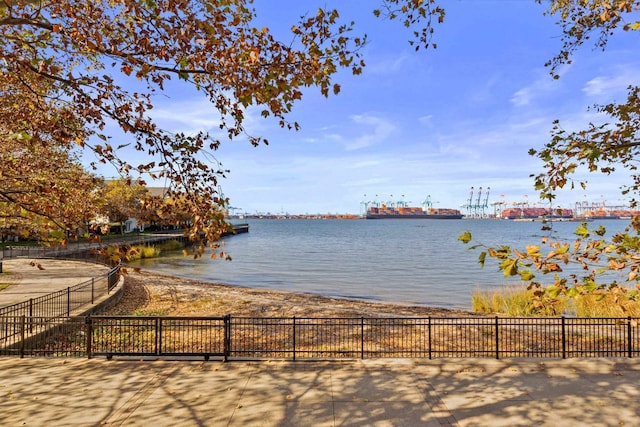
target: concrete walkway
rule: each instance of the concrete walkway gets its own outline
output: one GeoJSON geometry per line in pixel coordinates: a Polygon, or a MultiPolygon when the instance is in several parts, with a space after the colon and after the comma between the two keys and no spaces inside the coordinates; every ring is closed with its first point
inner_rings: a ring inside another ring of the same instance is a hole
{"type": "Polygon", "coordinates": [[[255,362],[146,361],[91,359],[32,359],[0,358],[0,425],[17,426],[397,426],[592,426],[637,426],[640,419],[640,365],[629,359],[531,360],[454,359],[422,360],[404,359],[304,362],[265,361],[255,362]]]}
{"type": "Polygon", "coordinates": [[[0,284],[10,284],[7,288],[0,290],[0,308],[71,287],[91,279],[105,274],[109,271],[108,267],[89,262],[52,259],[15,258],[15,259],[3,259],[3,272],[0,276],[0,284]],[[32,261],[37,264],[31,265],[32,261]]]}

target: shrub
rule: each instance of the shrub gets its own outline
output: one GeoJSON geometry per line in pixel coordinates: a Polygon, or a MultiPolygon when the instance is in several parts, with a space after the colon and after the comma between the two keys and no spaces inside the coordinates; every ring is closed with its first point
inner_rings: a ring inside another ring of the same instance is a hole
{"type": "Polygon", "coordinates": [[[156,246],[160,251],[172,251],[179,250],[184,248],[184,244],[174,239],[170,240],[168,240],[161,243],[156,246]]]}
{"type": "Polygon", "coordinates": [[[157,247],[153,246],[134,246],[130,248],[127,254],[127,260],[130,261],[148,258],[153,258],[159,256],[161,252],[157,247]]]}

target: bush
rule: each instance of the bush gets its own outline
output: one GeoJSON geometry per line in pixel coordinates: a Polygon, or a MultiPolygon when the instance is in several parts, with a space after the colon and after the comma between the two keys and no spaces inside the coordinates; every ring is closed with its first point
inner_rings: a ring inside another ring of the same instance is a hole
{"type": "Polygon", "coordinates": [[[183,249],[185,245],[181,242],[178,241],[174,239],[170,240],[168,240],[161,243],[156,246],[159,250],[164,251],[173,251],[183,249]]]}
{"type": "Polygon", "coordinates": [[[132,261],[142,259],[158,257],[161,252],[157,247],[153,246],[132,246],[127,253],[126,257],[128,261],[132,261]]]}

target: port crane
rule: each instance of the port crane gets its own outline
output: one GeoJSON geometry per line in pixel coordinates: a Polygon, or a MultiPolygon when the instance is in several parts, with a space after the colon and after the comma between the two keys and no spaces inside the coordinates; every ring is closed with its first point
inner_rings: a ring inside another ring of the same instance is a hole
{"type": "Polygon", "coordinates": [[[489,204],[488,201],[490,193],[490,187],[487,187],[484,199],[482,198],[483,194],[483,187],[478,187],[477,195],[474,202],[474,187],[471,187],[470,190],[469,198],[466,204],[461,207],[466,209],[468,217],[477,218],[486,218],[486,210],[489,204]]]}

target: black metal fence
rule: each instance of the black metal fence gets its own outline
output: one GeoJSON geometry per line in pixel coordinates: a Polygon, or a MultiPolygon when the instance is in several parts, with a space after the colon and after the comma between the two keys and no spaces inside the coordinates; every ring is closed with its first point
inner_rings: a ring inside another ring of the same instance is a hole
{"type": "Polygon", "coordinates": [[[356,318],[265,318],[233,317],[228,315],[221,317],[164,317],[96,316],[51,319],[22,316],[0,317],[0,327],[18,332],[0,341],[0,354],[22,356],[72,356],[81,357],[146,356],[161,357],[182,356],[229,359],[287,358],[294,359],[347,358],[430,358],[453,357],[520,358],[638,357],[640,353],[640,331],[637,318],[504,318],[500,317],[356,318]]]}
{"type": "Polygon", "coordinates": [[[11,338],[17,338],[23,333],[22,326],[13,321],[7,321],[6,319],[15,319],[23,317],[31,319],[28,330],[39,329],[40,325],[56,319],[69,317],[73,311],[89,304],[94,304],[96,298],[109,293],[118,284],[120,265],[117,265],[102,275],[95,277],[76,285],[54,292],[0,308],[0,345],[11,338]]]}
{"type": "Polygon", "coordinates": [[[5,246],[1,248],[0,259],[21,258],[66,258],[81,259],[100,263],[104,263],[104,256],[100,254],[100,250],[108,246],[113,246],[140,245],[140,246],[157,244],[169,240],[177,240],[186,244],[190,242],[182,233],[160,233],[147,235],[133,236],[124,236],[120,238],[113,238],[101,243],[90,243],[77,241],[68,243],[64,245],[48,247],[44,246],[5,246]]]}
{"type": "Polygon", "coordinates": [[[39,297],[31,298],[25,301],[0,308],[0,317],[9,316],[21,316],[51,318],[70,316],[74,310],[86,304],[93,304],[96,297],[109,293],[118,284],[120,265],[116,265],[107,272],[99,276],[95,277],[73,286],[54,292],[39,297]]]}

